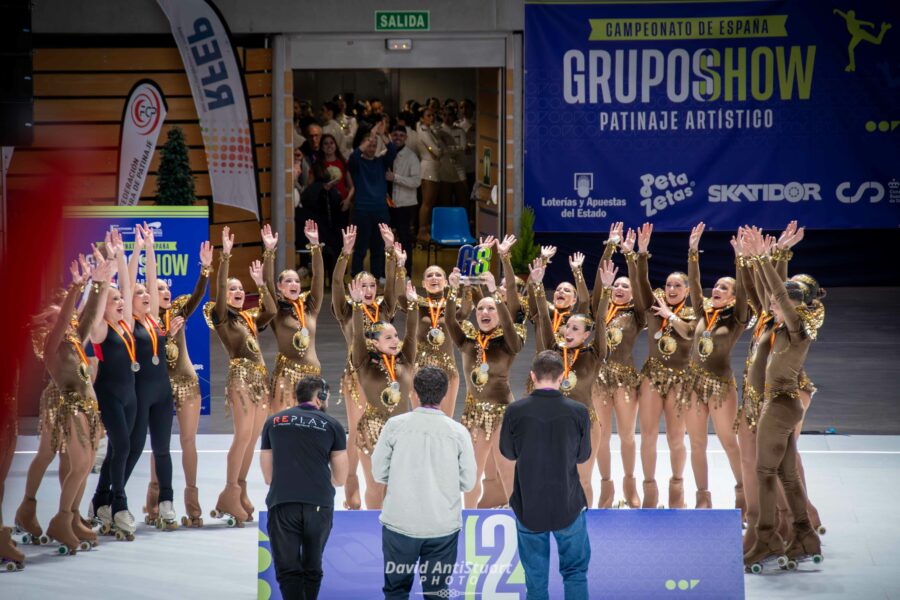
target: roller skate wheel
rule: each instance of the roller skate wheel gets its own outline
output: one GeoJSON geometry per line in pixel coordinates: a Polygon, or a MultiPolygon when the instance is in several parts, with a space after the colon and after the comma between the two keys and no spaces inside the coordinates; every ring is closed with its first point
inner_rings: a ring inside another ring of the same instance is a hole
{"type": "Polygon", "coordinates": [[[246,518],[246,522],[253,522],[254,520],[253,515],[249,515],[247,519],[246,518]]]}
{"type": "Polygon", "coordinates": [[[232,527],[236,527],[237,523],[236,519],[233,517],[229,516],[227,519],[227,526],[231,528],[232,527]]]}
{"type": "Polygon", "coordinates": [[[15,562],[5,562],[4,565],[4,569],[8,572],[12,572],[17,570],[17,566],[15,562]]]}
{"type": "Polygon", "coordinates": [[[101,534],[104,535],[110,535],[111,533],[111,526],[108,524],[102,524],[100,530],[101,534]]]}
{"type": "Polygon", "coordinates": [[[188,517],[187,516],[183,516],[181,520],[181,522],[182,526],[187,527],[189,523],[188,517]]]}
{"type": "Polygon", "coordinates": [[[788,558],[785,556],[779,556],[777,559],[776,563],[778,567],[782,568],[786,568],[788,566],[789,562],[788,558]]]}
{"type": "Polygon", "coordinates": [[[24,532],[21,539],[23,544],[27,545],[30,544],[34,543],[35,544],[39,544],[39,540],[35,539],[31,534],[25,533],[24,532]]]}
{"type": "Polygon", "coordinates": [[[798,564],[796,560],[789,560],[787,564],[787,570],[792,571],[797,570],[798,566],[798,564]]]}
{"type": "Polygon", "coordinates": [[[211,510],[210,513],[210,517],[213,518],[219,518],[221,514],[216,510],[211,510]]]}
{"type": "Polygon", "coordinates": [[[57,553],[62,556],[66,555],[70,553],[70,549],[65,545],[60,545],[57,549],[57,553]]]}
{"type": "Polygon", "coordinates": [[[756,574],[760,574],[763,570],[763,569],[762,565],[758,563],[754,563],[750,568],[751,573],[756,574]]]}
{"type": "Polygon", "coordinates": [[[825,535],[827,530],[825,526],[820,525],[816,530],[816,532],[820,535],[825,535]]]}
{"type": "Polygon", "coordinates": [[[812,556],[812,562],[815,564],[819,564],[823,562],[824,558],[822,555],[817,554],[812,556]]]}
{"type": "Polygon", "coordinates": [[[126,537],[126,535],[121,531],[115,531],[115,536],[118,541],[123,541],[126,537]]]}
{"type": "Polygon", "coordinates": [[[82,551],[89,551],[93,548],[92,547],[91,543],[87,541],[81,541],[79,544],[79,549],[82,551]]]}
{"type": "Polygon", "coordinates": [[[42,535],[38,537],[38,543],[42,545],[51,543],[50,542],[50,538],[45,534],[42,535]]]}
{"type": "Polygon", "coordinates": [[[200,517],[198,517],[196,521],[196,527],[201,528],[203,527],[204,523],[202,518],[200,517]]]}

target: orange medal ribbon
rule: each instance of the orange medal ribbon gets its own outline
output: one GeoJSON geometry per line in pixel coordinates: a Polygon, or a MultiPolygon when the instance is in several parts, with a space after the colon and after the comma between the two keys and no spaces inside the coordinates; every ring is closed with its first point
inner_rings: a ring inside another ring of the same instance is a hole
{"type": "MultiPolygon", "coordinates": [[[[684,306],[686,300],[683,300],[673,312],[673,316],[677,316],[680,311],[684,306]]],[[[669,321],[669,317],[666,317],[662,322],[659,332],[662,332],[667,326],[669,321]]]]}
{"type": "Polygon", "coordinates": [[[576,349],[570,363],[568,359],[568,347],[564,346],[563,348],[564,362],[564,377],[567,378],[572,367],[577,360],[580,353],[580,349],[576,349]]]}
{"type": "Polygon", "coordinates": [[[565,317],[569,315],[569,311],[560,311],[554,306],[554,314],[552,326],[552,331],[554,334],[557,333],[565,318],[565,317]]]}
{"type": "Polygon", "coordinates": [[[250,316],[246,311],[242,311],[238,313],[245,321],[253,336],[257,338],[257,330],[255,322],[252,316],[250,316]]]}
{"type": "Polygon", "coordinates": [[[369,318],[370,322],[374,324],[378,321],[380,306],[376,303],[375,305],[374,316],[370,313],[366,305],[362,303],[362,309],[368,318],[369,318]]]}
{"type": "Polygon", "coordinates": [[[490,339],[489,335],[482,335],[480,332],[477,336],[477,343],[481,348],[482,360],[482,364],[487,364],[486,353],[486,349],[489,343],[490,339]]]}
{"type": "Polygon", "coordinates": [[[429,297],[428,301],[429,311],[432,327],[433,328],[437,329],[440,316],[445,304],[445,300],[443,297],[435,308],[432,301],[429,297]]]}
{"type": "Polygon", "coordinates": [[[392,383],[397,381],[395,368],[396,356],[390,356],[390,359],[388,359],[388,355],[382,353],[382,359],[390,377],[392,383]]]}
{"type": "Polygon", "coordinates": [[[605,324],[608,325],[615,317],[618,312],[627,308],[627,305],[619,305],[613,304],[608,310],[605,319],[605,324]]]}
{"type": "Polygon", "coordinates": [[[124,319],[117,322],[125,333],[124,334],[115,328],[113,324],[107,320],[108,326],[113,329],[122,340],[132,364],[137,364],[136,357],[135,340],[131,331],[124,319]]]}
{"type": "Polygon", "coordinates": [[[765,311],[760,314],[759,319],[754,332],[753,339],[756,340],[760,337],[766,325],[774,318],[765,311]]]}
{"type": "Polygon", "coordinates": [[[157,332],[158,324],[147,314],[146,319],[149,323],[149,327],[145,326],[151,339],[153,354],[154,358],[158,356],[158,339],[157,332]]]}
{"type": "Polygon", "coordinates": [[[302,302],[298,300],[291,301],[297,317],[300,324],[301,328],[306,328],[305,319],[305,312],[304,307],[302,302]]]}
{"type": "Polygon", "coordinates": [[[163,317],[163,321],[165,325],[165,329],[161,330],[163,335],[167,335],[170,329],[171,309],[166,309],[163,317]]]}
{"type": "Polygon", "coordinates": [[[721,309],[717,309],[713,311],[712,317],[709,316],[709,312],[704,309],[704,313],[707,321],[706,332],[710,331],[714,326],[717,321],[721,309]]]}
{"type": "Polygon", "coordinates": [[[774,327],[770,335],[770,350],[774,349],[775,337],[776,331],[781,328],[781,325],[774,327]]]}
{"type": "Polygon", "coordinates": [[[87,366],[88,364],[88,359],[84,350],[81,342],[77,340],[74,336],[70,336],[68,340],[75,348],[79,356],[82,363],[87,366]]]}

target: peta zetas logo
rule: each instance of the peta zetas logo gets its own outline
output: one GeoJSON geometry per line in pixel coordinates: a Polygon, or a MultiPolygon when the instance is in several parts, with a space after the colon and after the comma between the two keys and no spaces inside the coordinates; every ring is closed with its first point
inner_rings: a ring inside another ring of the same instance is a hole
{"type": "Polygon", "coordinates": [[[870,181],[864,182],[859,185],[852,194],[847,195],[851,187],[851,182],[845,181],[838,185],[836,189],[836,195],[838,200],[843,203],[850,204],[856,203],[865,196],[869,196],[869,203],[877,203],[884,197],[885,193],[884,187],[880,182],[870,181]]]}
{"type": "Polygon", "coordinates": [[[640,194],[642,198],[640,202],[645,209],[645,216],[651,217],[671,206],[692,196],[695,182],[688,179],[687,175],[683,172],[677,175],[670,171],[665,175],[644,174],[640,176],[641,183],[640,194]]]}

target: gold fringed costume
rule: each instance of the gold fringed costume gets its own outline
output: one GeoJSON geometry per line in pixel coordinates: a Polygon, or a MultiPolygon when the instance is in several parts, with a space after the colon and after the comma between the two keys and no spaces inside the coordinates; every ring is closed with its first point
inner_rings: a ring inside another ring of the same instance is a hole
{"type": "Polygon", "coordinates": [[[615,362],[604,362],[600,368],[598,376],[598,381],[601,388],[605,395],[604,405],[608,403],[609,399],[613,398],[617,389],[625,388],[625,402],[632,402],[633,389],[637,388],[640,381],[639,375],[633,366],[625,365],[615,362]]]}
{"type": "Polygon", "coordinates": [[[66,453],[70,442],[67,429],[70,418],[82,414],[86,416],[88,423],[86,432],[79,419],[73,419],[77,440],[84,447],[89,447],[93,450],[97,450],[98,433],[102,427],[99,408],[96,398],[84,396],[75,392],[66,392],[61,395],[59,404],[57,409],[47,414],[53,419],[47,423],[52,427],[51,434],[51,446],[55,452],[66,453]]]}
{"type": "Polygon", "coordinates": [[[734,377],[722,378],[718,377],[708,370],[695,364],[691,364],[689,378],[686,392],[683,395],[682,408],[690,408],[691,400],[690,391],[697,393],[698,402],[716,409],[721,407],[730,388],[736,385],[734,377]]]}
{"type": "Polygon", "coordinates": [[[358,409],[362,410],[364,405],[360,391],[360,383],[358,378],[358,374],[350,362],[348,354],[348,361],[341,378],[341,394],[344,401],[348,398],[352,399],[358,409]],[[345,388],[349,385],[349,389],[345,388]],[[350,382],[345,385],[348,381],[350,382]]]}
{"type": "Polygon", "coordinates": [[[799,389],[808,393],[812,396],[816,393],[817,389],[814,383],[808,376],[805,370],[801,370],[799,377],[799,389]]]}
{"type": "Polygon", "coordinates": [[[385,410],[380,410],[376,408],[371,404],[367,404],[364,414],[360,419],[357,425],[357,433],[356,444],[358,449],[369,457],[372,453],[383,428],[386,422],[391,415],[385,410]]]}
{"type": "Polygon", "coordinates": [[[640,374],[640,380],[646,379],[662,398],[665,399],[671,389],[676,386],[681,385],[676,398],[676,405],[681,405],[687,388],[686,382],[689,380],[689,369],[674,369],[669,367],[660,360],[654,357],[650,357],[645,363],[640,374]]]}
{"type": "Polygon", "coordinates": [[[467,394],[463,413],[461,418],[461,422],[473,435],[478,428],[484,431],[486,440],[490,440],[491,436],[495,429],[498,429],[502,421],[507,405],[492,402],[478,401],[470,394],[467,394]]]}
{"type": "Polygon", "coordinates": [[[52,430],[53,424],[57,422],[58,418],[57,413],[63,401],[62,395],[52,379],[41,393],[39,404],[39,410],[38,433],[43,433],[45,424],[49,424],[52,430]]]}
{"type": "Polygon", "coordinates": [[[199,380],[196,375],[175,375],[170,377],[170,382],[172,389],[173,400],[176,411],[180,412],[186,400],[194,398],[199,398],[200,393],[199,380]]]}
{"type": "Polygon", "coordinates": [[[265,365],[245,358],[234,358],[229,360],[229,370],[226,382],[226,401],[232,410],[229,391],[236,386],[245,387],[253,404],[267,407],[269,394],[268,375],[265,365]]]}
{"type": "Polygon", "coordinates": [[[276,363],[272,375],[270,386],[274,394],[276,389],[280,389],[282,394],[286,395],[293,400],[292,405],[296,403],[296,387],[300,380],[308,376],[321,376],[321,368],[315,365],[298,363],[279,352],[276,357],[276,363]]]}
{"type": "Polygon", "coordinates": [[[745,385],[742,396],[743,400],[737,415],[733,429],[736,434],[739,428],[741,419],[745,420],[751,432],[755,434],[763,403],[763,396],[753,386],[745,385]]]}
{"type": "Polygon", "coordinates": [[[446,354],[439,349],[427,349],[427,344],[420,344],[416,359],[415,372],[425,367],[435,367],[441,369],[450,378],[458,378],[459,375],[455,361],[452,355],[446,354]]]}

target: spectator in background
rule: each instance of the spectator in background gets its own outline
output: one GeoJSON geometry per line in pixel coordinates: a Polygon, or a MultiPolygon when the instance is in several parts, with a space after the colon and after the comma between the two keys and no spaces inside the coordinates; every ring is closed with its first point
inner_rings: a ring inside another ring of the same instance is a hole
{"type": "Polygon", "coordinates": [[[377,156],[377,136],[383,134],[383,123],[380,123],[370,130],[360,129],[357,134],[359,145],[353,152],[348,161],[348,169],[356,188],[351,223],[357,226],[357,238],[352,261],[352,275],[362,271],[366,252],[370,251],[370,271],[379,281],[383,281],[385,273],[384,262],[384,250],[378,225],[390,222],[387,200],[387,185],[386,174],[393,162],[396,155],[396,149],[392,143],[388,143],[385,155],[377,156]]]}
{"type": "Polygon", "coordinates": [[[447,375],[438,367],[425,367],[418,371],[413,382],[412,403],[420,405],[411,412],[391,418],[385,424],[372,455],[372,469],[375,480],[388,485],[380,520],[383,524],[382,541],[385,569],[383,593],[386,599],[409,599],[417,561],[421,570],[420,579],[424,595],[431,598],[446,597],[449,582],[456,562],[459,531],[462,527],[461,494],[474,488],[476,472],[474,451],[469,430],[441,412],[440,403],[448,388],[447,375]]]}
{"type": "Polygon", "coordinates": [[[378,98],[371,98],[368,102],[368,108],[369,114],[376,115],[381,115],[384,111],[384,107],[382,101],[378,98]]]}
{"type": "Polygon", "coordinates": [[[317,121],[313,120],[307,124],[304,131],[306,140],[301,149],[308,162],[313,166],[315,166],[317,155],[320,149],[321,141],[323,133],[322,127],[317,121]]]}
{"type": "Polygon", "coordinates": [[[345,142],[343,132],[340,124],[335,119],[338,109],[337,103],[328,101],[323,104],[320,114],[321,118],[322,128],[323,135],[330,135],[334,137],[337,143],[339,152],[348,156],[349,152],[345,153],[344,148],[352,143],[352,139],[350,142],[345,142]]]}
{"type": "Polygon", "coordinates": [[[338,109],[335,112],[334,119],[340,127],[343,138],[343,144],[341,148],[341,152],[345,157],[349,157],[354,148],[353,141],[356,135],[358,127],[356,119],[352,116],[346,114],[347,104],[344,95],[338,94],[332,100],[338,109]]]}
{"type": "Polygon", "coordinates": [[[419,210],[419,227],[417,238],[418,243],[426,243],[430,240],[431,220],[431,211],[438,199],[440,188],[440,159],[444,151],[444,145],[437,133],[434,110],[425,107],[418,125],[417,134],[417,147],[421,168],[421,179],[422,203],[419,210]]]}
{"type": "Polygon", "coordinates": [[[475,123],[475,106],[473,101],[469,99],[462,99],[459,104],[459,119],[456,125],[466,133],[466,147],[464,161],[467,183],[467,189],[472,190],[475,182],[476,164],[476,158],[475,153],[477,138],[475,123]]]}
{"type": "Polygon", "coordinates": [[[585,520],[586,500],[576,465],[589,459],[591,452],[591,424],[587,408],[576,401],[566,398],[559,390],[565,369],[562,359],[555,351],[542,351],[533,360],[530,376],[535,388],[532,394],[508,406],[504,415],[500,436],[500,451],[507,459],[516,461],[514,487],[510,502],[516,517],[519,556],[525,572],[527,598],[537,600],[548,599],[548,581],[550,544],[549,536],[551,532],[556,540],[559,556],[559,569],[563,579],[566,600],[585,600],[589,599],[587,575],[591,551],[585,520]]]}
{"type": "MultiPolygon", "coordinates": [[[[406,145],[418,156],[418,148],[416,127],[418,120],[417,116],[418,110],[416,112],[406,111],[400,113],[397,118],[397,124],[405,126],[407,137],[406,145]]],[[[412,102],[417,108],[419,103],[412,102]]]]}
{"type": "Polygon", "coordinates": [[[341,231],[349,222],[350,208],[355,192],[353,180],[347,168],[347,164],[339,149],[335,137],[327,133],[322,136],[320,148],[315,158],[313,170],[314,181],[303,203],[315,211],[315,219],[319,227],[320,240],[325,246],[323,254],[325,272],[329,274],[333,272],[335,262],[341,251],[342,239],[341,231]]]}
{"type": "Polygon", "coordinates": [[[293,165],[293,191],[294,209],[295,239],[298,243],[306,238],[303,232],[304,224],[307,218],[315,218],[303,205],[303,201],[304,193],[314,178],[309,163],[306,159],[297,143],[298,134],[295,133],[293,165]]]}
{"type": "Polygon", "coordinates": [[[439,193],[441,201],[454,206],[468,208],[468,194],[464,161],[464,155],[466,147],[466,133],[456,124],[457,118],[457,106],[455,100],[447,100],[444,106],[442,114],[442,122],[439,133],[446,149],[440,159],[440,172],[441,188],[439,193]]]}
{"type": "Polygon", "coordinates": [[[342,424],[325,413],[329,395],[328,384],[319,377],[305,377],[296,385],[298,405],[270,416],[265,423],[261,437],[260,465],[265,481],[270,487],[266,500],[268,511],[268,531],[278,583],[284,600],[313,600],[317,598],[322,578],[322,555],[332,527],[335,489],[344,485],[348,470],[345,433],[342,424]]]}
{"type": "Polygon", "coordinates": [[[407,130],[404,125],[398,124],[391,128],[391,140],[398,151],[392,169],[387,172],[386,178],[392,185],[391,192],[392,206],[390,210],[391,225],[397,232],[397,238],[408,258],[413,256],[413,226],[417,208],[417,191],[421,183],[420,162],[414,151],[407,146],[407,130]]]}

